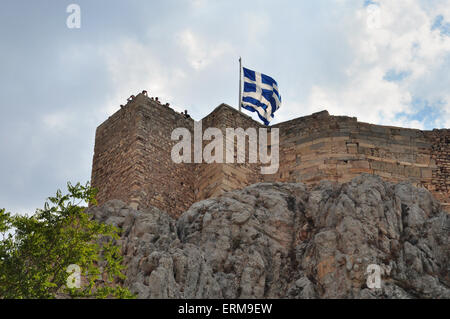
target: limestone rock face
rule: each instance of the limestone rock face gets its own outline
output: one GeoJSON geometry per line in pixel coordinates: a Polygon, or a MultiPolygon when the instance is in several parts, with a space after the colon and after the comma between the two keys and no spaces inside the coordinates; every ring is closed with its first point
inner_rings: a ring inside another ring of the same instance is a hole
{"type": "Polygon", "coordinates": [[[364,174],[343,185],[324,181],[311,191],[300,183],[262,183],[196,203],[176,220],[156,208],[138,212],[120,201],[114,200],[89,210],[96,219],[122,228],[121,244],[127,267],[125,285],[141,298],[450,298],[449,258],[450,250],[449,240],[450,218],[426,189],[412,187],[409,183],[391,184],[375,176],[364,174]],[[381,272],[381,288],[369,289],[367,282],[367,269],[370,264],[378,265],[381,272]]]}

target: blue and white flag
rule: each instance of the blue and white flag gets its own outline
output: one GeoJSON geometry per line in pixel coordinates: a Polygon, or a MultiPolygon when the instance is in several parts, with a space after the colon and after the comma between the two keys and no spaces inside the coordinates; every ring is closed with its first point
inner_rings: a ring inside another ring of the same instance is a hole
{"type": "Polygon", "coordinates": [[[243,67],[243,75],[244,85],[241,103],[242,107],[252,112],[256,112],[265,125],[269,125],[269,122],[273,119],[275,110],[278,110],[281,104],[281,97],[278,90],[277,82],[271,77],[264,74],[253,71],[243,67]]]}

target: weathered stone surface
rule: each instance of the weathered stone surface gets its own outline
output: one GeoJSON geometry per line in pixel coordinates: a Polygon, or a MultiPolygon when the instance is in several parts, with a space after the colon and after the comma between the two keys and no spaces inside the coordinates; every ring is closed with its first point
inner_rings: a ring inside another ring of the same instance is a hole
{"type": "Polygon", "coordinates": [[[125,285],[142,298],[450,298],[449,257],[449,241],[450,219],[426,189],[414,187],[405,182],[394,185],[372,175],[362,175],[343,185],[324,181],[310,192],[302,183],[259,183],[241,190],[226,193],[219,197],[196,203],[176,221],[165,213],[155,208],[137,211],[118,200],[109,201],[102,206],[89,209],[96,219],[122,228],[121,243],[127,266],[125,285]],[[368,264],[378,264],[383,270],[381,289],[369,289],[366,284],[368,264]]]}
{"type": "Polygon", "coordinates": [[[177,142],[171,140],[171,134],[174,129],[180,127],[187,128],[192,131],[193,127],[193,120],[175,111],[168,106],[161,103],[142,94],[138,94],[135,98],[109,118],[97,128],[92,170],[92,184],[100,190],[97,196],[99,203],[103,203],[111,199],[121,199],[132,207],[139,208],[152,206],[162,208],[174,217],[189,208],[195,198],[193,190],[194,178],[193,164],[176,165],[171,158],[171,149],[177,142]]]}

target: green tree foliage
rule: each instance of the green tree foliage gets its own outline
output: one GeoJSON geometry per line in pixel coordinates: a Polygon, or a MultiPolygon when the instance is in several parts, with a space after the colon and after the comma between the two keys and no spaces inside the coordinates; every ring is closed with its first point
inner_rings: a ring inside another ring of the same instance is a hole
{"type": "Polygon", "coordinates": [[[0,298],[54,298],[58,296],[66,296],[86,298],[128,298],[132,296],[128,290],[121,287],[120,283],[124,281],[122,258],[119,247],[116,242],[119,237],[119,229],[93,220],[91,216],[86,213],[83,204],[89,203],[96,204],[95,197],[97,191],[88,184],[83,186],[79,183],[74,186],[68,183],[68,194],[64,195],[58,190],[55,197],[50,197],[42,209],[38,209],[33,216],[15,215],[7,213],[4,209],[0,210],[0,298]],[[70,265],[79,265],[81,272],[81,288],[70,288],[69,276],[74,275],[67,271],[70,265]]]}

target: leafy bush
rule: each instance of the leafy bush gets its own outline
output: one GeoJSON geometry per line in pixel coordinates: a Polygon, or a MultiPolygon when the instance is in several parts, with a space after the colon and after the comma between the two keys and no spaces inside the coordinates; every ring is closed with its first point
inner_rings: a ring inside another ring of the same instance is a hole
{"type": "Polygon", "coordinates": [[[33,216],[15,215],[7,213],[4,209],[0,210],[0,298],[50,298],[63,297],[128,298],[133,297],[129,291],[120,285],[126,277],[122,272],[124,268],[122,264],[123,258],[120,253],[120,248],[115,241],[119,239],[119,229],[113,226],[100,223],[94,220],[85,211],[86,207],[81,205],[88,203],[96,205],[95,198],[97,191],[88,184],[83,186],[79,182],[74,186],[68,182],[68,194],[63,195],[59,189],[54,197],[49,197],[43,209],[38,209],[33,216]],[[69,281],[75,276],[67,271],[70,264],[81,270],[81,287],[72,289],[69,281]]]}

